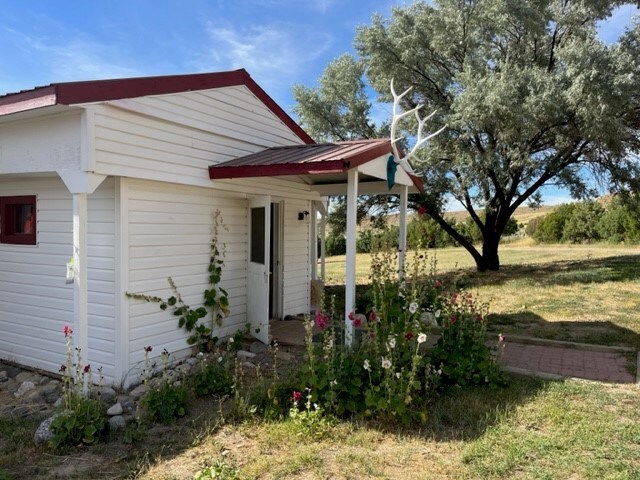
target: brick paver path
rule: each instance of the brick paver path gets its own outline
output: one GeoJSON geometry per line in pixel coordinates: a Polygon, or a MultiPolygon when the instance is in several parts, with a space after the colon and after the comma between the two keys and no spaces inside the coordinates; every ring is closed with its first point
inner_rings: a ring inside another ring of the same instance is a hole
{"type": "Polygon", "coordinates": [[[538,345],[511,342],[507,340],[499,362],[503,365],[531,371],[560,375],[566,377],[571,377],[615,383],[635,383],[636,378],[630,371],[635,372],[635,354],[628,355],[624,353],[613,351],[600,351],[571,348],[558,346],[538,345]]]}

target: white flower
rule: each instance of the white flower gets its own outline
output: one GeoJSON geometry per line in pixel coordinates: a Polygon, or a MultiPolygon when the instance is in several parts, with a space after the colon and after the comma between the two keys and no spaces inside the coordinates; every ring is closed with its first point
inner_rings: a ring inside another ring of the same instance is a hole
{"type": "Polygon", "coordinates": [[[424,333],[420,333],[418,336],[417,340],[419,344],[421,344],[425,342],[427,338],[426,334],[424,333]]]}
{"type": "Polygon", "coordinates": [[[333,386],[337,385],[338,381],[337,383],[337,380],[333,379],[335,380],[333,380],[329,383],[333,386]]]}
{"type": "Polygon", "coordinates": [[[197,356],[197,358],[201,359],[204,355],[204,353],[202,352],[198,352],[196,356],[197,356]]]}
{"type": "Polygon", "coordinates": [[[412,302],[409,307],[409,312],[412,314],[416,313],[416,312],[418,309],[418,305],[416,302],[412,302]]]}
{"type": "Polygon", "coordinates": [[[382,368],[387,369],[391,368],[391,364],[392,365],[390,360],[384,357],[382,357],[381,364],[382,368]]]}
{"type": "Polygon", "coordinates": [[[395,375],[397,379],[400,379],[401,375],[400,371],[399,373],[398,371],[395,375]]]}
{"type": "Polygon", "coordinates": [[[439,318],[441,314],[441,310],[439,308],[434,314],[436,318],[439,318]]]}
{"type": "Polygon", "coordinates": [[[228,342],[229,340],[229,342],[231,345],[234,341],[233,337],[229,337],[228,342]]]}
{"type": "Polygon", "coordinates": [[[391,335],[388,337],[388,341],[387,345],[390,350],[395,348],[396,344],[396,340],[395,336],[391,335]]]}
{"type": "Polygon", "coordinates": [[[220,363],[223,361],[223,357],[221,356],[220,355],[217,359],[217,362],[220,363]]]}
{"type": "Polygon", "coordinates": [[[363,366],[366,371],[370,370],[370,364],[368,359],[365,359],[364,362],[363,366]]]}

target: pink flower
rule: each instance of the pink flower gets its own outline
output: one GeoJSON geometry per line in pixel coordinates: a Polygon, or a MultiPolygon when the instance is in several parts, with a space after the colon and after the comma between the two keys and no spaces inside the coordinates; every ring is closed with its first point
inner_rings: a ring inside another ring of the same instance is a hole
{"type": "Polygon", "coordinates": [[[451,324],[455,324],[457,320],[457,319],[456,315],[451,315],[449,319],[451,324]]]}
{"type": "Polygon", "coordinates": [[[360,316],[356,316],[355,312],[351,312],[348,316],[348,317],[351,321],[353,326],[356,328],[358,328],[362,326],[362,320],[360,316]]]}
{"type": "Polygon", "coordinates": [[[293,391],[292,396],[292,398],[295,403],[299,402],[302,398],[302,393],[299,391],[293,391]]]}
{"type": "Polygon", "coordinates": [[[328,327],[329,319],[327,315],[322,313],[318,311],[316,311],[315,318],[315,324],[320,330],[324,330],[328,327]]]}
{"type": "Polygon", "coordinates": [[[436,289],[438,289],[442,287],[443,286],[443,282],[439,279],[435,281],[435,285],[434,283],[436,289]]]}
{"type": "Polygon", "coordinates": [[[405,338],[407,341],[411,341],[414,337],[414,335],[411,331],[405,333],[405,338]]]}
{"type": "Polygon", "coordinates": [[[417,211],[419,215],[423,216],[424,215],[425,215],[427,211],[426,207],[422,206],[419,206],[417,211]]]}
{"type": "Polygon", "coordinates": [[[65,325],[63,330],[65,337],[66,337],[70,336],[73,332],[72,328],[68,325],[65,325]]]}
{"type": "Polygon", "coordinates": [[[348,316],[349,320],[354,321],[355,317],[355,312],[353,311],[351,311],[348,316]]]}
{"type": "Polygon", "coordinates": [[[371,322],[376,322],[378,318],[375,310],[373,310],[370,312],[369,319],[371,322]]]}
{"type": "Polygon", "coordinates": [[[505,342],[506,339],[505,338],[501,332],[498,336],[499,342],[501,343],[505,342]]]}
{"type": "Polygon", "coordinates": [[[85,374],[90,372],[91,371],[91,367],[90,364],[89,364],[85,365],[85,366],[83,370],[85,374]]]}

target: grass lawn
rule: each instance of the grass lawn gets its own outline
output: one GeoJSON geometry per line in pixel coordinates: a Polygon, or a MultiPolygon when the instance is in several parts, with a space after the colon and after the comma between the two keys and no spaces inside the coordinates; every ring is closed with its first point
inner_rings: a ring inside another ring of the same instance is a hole
{"type": "MultiPolygon", "coordinates": [[[[478,273],[470,256],[463,248],[449,248],[429,251],[436,259],[438,276],[444,279],[447,284],[477,292],[491,306],[490,331],[588,343],[629,346],[640,349],[640,247],[625,247],[605,245],[547,245],[543,246],[518,243],[505,245],[500,248],[501,268],[499,272],[478,273]]],[[[326,274],[328,285],[344,284],[345,256],[327,257],[326,274]]],[[[369,283],[371,255],[359,254],[357,261],[357,282],[363,286],[369,283]]],[[[409,263],[413,255],[409,252],[409,263]]]]}
{"type": "MultiPolygon", "coordinates": [[[[188,416],[169,426],[153,426],[137,445],[124,445],[120,439],[59,454],[33,444],[32,436],[41,418],[24,419],[0,416],[0,479],[190,479],[206,465],[216,465],[221,475],[204,478],[246,479],[640,479],[640,385],[619,385],[580,381],[554,382],[515,378],[503,389],[458,389],[433,401],[426,425],[381,425],[361,420],[337,422],[322,439],[312,439],[290,420],[269,421],[257,418],[240,421],[228,419],[228,405],[209,399],[193,400],[188,416]]],[[[544,247],[513,244],[501,248],[503,266],[500,272],[477,274],[467,254],[458,248],[437,251],[438,275],[451,285],[473,290],[492,303],[491,327],[498,331],[599,343],[640,346],[640,249],[600,246],[560,246],[544,247]]],[[[344,259],[330,258],[327,264],[328,278],[335,283],[343,282],[344,259]]],[[[371,257],[361,254],[358,259],[360,290],[365,290],[371,257]]]]}

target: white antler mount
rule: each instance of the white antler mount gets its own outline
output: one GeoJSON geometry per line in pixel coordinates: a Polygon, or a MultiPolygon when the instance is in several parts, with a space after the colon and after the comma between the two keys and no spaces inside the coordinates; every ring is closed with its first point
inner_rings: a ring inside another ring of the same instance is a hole
{"type": "Polygon", "coordinates": [[[424,118],[420,118],[418,111],[422,108],[422,104],[417,106],[410,110],[399,113],[401,99],[413,88],[411,86],[399,95],[395,92],[393,78],[390,85],[393,98],[393,107],[391,129],[391,144],[396,163],[403,163],[409,173],[414,173],[413,169],[408,161],[422,145],[443,131],[446,127],[446,125],[437,131],[423,138],[423,130],[426,122],[434,116],[437,111],[436,109],[430,114],[424,118]],[[418,123],[417,140],[410,152],[403,157],[400,154],[397,143],[405,137],[397,136],[398,125],[401,119],[414,113],[418,123]]]}

